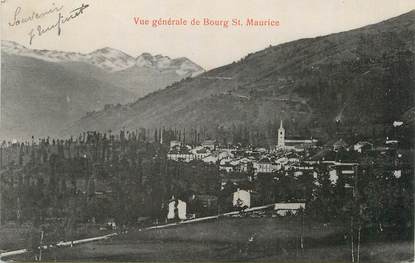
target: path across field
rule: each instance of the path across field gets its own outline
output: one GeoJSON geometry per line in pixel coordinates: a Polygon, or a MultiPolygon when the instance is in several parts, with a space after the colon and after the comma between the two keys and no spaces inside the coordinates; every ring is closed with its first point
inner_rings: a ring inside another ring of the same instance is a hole
{"type": "MultiPolygon", "coordinates": [[[[38,247],[38,249],[46,250],[51,248],[55,248],[68,247],[76,245],[104,240],[114,237],[118,235],[118,233],[112,233],[106,235],[89,238],[77,240],[69,241],[61,241],[55,244],[45,245],[41,247],[38,247]]],[[[160,225],[151,226],[138,229],[138,231],[143,231],[155,229],[159,229],[171,227],[186,224],[200,222],[209,220],[216,219],[222,216],[228,216],[237,215],[241,213],[238,211],[231,212],[220,214],[214,216],[210,216],[198,218],[172,223],[160,225]]],[[[28,249],[21,249],[17,250],[0,253],[0,259],[24,254],[30,252],[28,249]]],[[[270,208],[274,206],[274,204],[270,204],[268,205],[262,206],[245,209],[244,212],[251,212],[265,209],[270,208]]]]}

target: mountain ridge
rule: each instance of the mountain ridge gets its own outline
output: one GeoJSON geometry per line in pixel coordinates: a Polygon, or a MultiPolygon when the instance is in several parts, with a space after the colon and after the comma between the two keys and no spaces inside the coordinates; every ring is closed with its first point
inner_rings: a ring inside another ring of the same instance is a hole
{"type": "Polygon", "coordinates": [[[142,60],[144,53],[145,55],[144,61],[149,62],[145,66],[153,67],[155,69],[160,70],[173,69],[172,65],[178,66],[177,74],[181,75],[185,75],[189,73],[196,75],[204,71],[204,69],[189,59],[184,57],[172,59],[167,56],[163,56],[159,54],[154,56],[147,52],[142,53],[141,55],[135,58],[120,50],[109,47],[100,48],[89,53],[68,52],[53,50],[49,50],[29,49],[13,41],[2,40],[2,51],[11,54],[37,58],[42,60],[61,63],[66,62],[83,62],[91,64],[110,72],[115,72],[124,70],[136,66],[141,67],[140,63],[137,63],[138,60],[142,60]],[[182,70],[181,63],[186,63],[186,72],[179,71],[182,70]]]}
{"type": "Polygon", "coordinates": [[[164,90],[152,93],[118,109],[113,108],[97,112],[76,122],[62,132],[67,134],[88,130],[102,130],[127,128],[171,126],[188,128],[206,126],[212,129],[237,125],[246,125],[252,127],[264,127],[267,123],[282,119],[287,121],[292,130],[304,130],[303,135],[312,132],[320,133],[323,126],[327,134],[337,120],[341,120],[344,125],[366,133],[378,123],[385,123],[399,117],[413,105],[413,77],[411,73],[414,63],[415,10],[403,15],[361,28],[314,38],[302,39],[273,46],[250,54],[238,61],[208,71],[194,78],[177,83],[164,90]],[[371,94],[370,99],[360,94],[371,94]]]}
{"type": "Polygon", "coordinates": [[[203,69],[186,58],[171,59],[161,55],[153,56],[147,52],[147,59],[152,62],[149,66],[141,67],[137,64],[136,59],[121,51],[107,47],[102,48],[86,54],[45,50],[31,50],[17,43],[8,41],[2,41],[1,94],[1,120],[0,135],[4,138],[27,138],[31,136],[48,136],[57,135],[57,131],[88,113],[96,111],[109,105],[123,104],[128,103],[150,92],[161,89],[184,78],[192,77],[203,69]]]}

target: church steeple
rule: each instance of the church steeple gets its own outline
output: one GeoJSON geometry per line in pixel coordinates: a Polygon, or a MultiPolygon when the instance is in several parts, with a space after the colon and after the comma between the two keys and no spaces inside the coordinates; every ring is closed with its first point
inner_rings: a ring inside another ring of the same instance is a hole
{"type": "Polygon", "coordinates": [[[278,130],[278,142],[277,146],[280,147],[285,147],[285,129],[283,127],[283,122],[281,119],[280,124],[280,128],[278,130]]]}

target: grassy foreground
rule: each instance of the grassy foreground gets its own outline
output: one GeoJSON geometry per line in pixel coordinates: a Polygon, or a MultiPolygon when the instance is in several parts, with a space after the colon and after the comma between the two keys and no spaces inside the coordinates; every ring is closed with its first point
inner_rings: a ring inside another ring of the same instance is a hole
{"type": "MultiPolygon", "coordinates": [[[[70,248],[50,250],[43,253],[43,260],[100,261],[223,261],[239,261],[306,262],[350,262],[351,254],[349,241],[343,235],[348,232],[340,225],[329,225],[314,223],[305,223],[303,232],[304,240],[304,249],[300,249],[301,221],[297,218],[224,218],[208,222],[176,226],[164,229],[139,231],[131,229],[128,234],[120,236],[110,240],[86,244],[70,248]]],[[[404,262],[413,257],[413,241],[384,242],[367,242],[362,244],[360,258],[362,262],[404,262]]],[[[29,254],[16,260],[33,260],[34,255],[29,254]]]]}

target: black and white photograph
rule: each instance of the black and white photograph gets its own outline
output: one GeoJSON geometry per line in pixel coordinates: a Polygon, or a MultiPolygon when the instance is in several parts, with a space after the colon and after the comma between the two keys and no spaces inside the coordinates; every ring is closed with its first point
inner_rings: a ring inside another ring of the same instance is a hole
{"type": "Polygon", "coordinates": [[[0,0],[1,77],[0,94],[0,262],[305,262],[414,263],[415,7],[414,0],[253,0],[249,1],[233,0],[0,0]]]}

